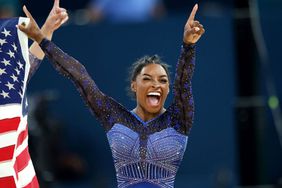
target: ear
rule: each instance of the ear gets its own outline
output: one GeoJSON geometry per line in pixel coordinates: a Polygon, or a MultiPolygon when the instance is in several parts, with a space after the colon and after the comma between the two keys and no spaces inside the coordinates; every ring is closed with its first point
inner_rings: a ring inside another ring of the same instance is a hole
{"type": "Polygon", "coordinates": [[[168,83],[168,90],[167,94],[169,94],[170,90],[170,83],[168,83]]]}
{"type": "Polygon", "coordinates": [[[132,81],[131,84],[131,90],[134,92],[136,92],[136,81],[132,81]]]}

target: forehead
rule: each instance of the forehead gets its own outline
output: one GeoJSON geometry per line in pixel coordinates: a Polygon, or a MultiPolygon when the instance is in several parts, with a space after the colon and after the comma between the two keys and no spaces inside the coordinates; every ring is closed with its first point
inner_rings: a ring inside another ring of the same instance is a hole
{"type": "Polygon", "coordinates": [[[167,74],[164,68],[159,64],[148,64],[150,65],[146,65],[145,68],[144,66],[140,73],[140,75],[142,75],[146,74],[154,76],[154,75],[159,76],[166,75],[167,77],[167,74]]]}

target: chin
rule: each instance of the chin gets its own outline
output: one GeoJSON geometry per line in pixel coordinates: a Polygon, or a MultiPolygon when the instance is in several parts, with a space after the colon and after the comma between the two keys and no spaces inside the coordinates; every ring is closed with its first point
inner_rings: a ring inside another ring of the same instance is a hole
{"type": "Polygon", "coordinates": [[[152,108],[148,109],[148,112],[152,114],[160,114],[163,108],[164,107],[155,107],[157,108],[152,108]]]}

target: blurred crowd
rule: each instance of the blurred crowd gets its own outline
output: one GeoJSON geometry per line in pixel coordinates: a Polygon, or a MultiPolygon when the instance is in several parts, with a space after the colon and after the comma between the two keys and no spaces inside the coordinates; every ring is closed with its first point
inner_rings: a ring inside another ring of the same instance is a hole
{"type": "Polygon", "coordinates": [[[19,14],[20,6],[19,1],[17,0],[0,0],[0,18],[12,17],[15,16],[19,14]]]}
{"type": "MultiPolygon", "coordinates": [[[[73,1],[61,0],[61,6],[67,9],[70,15],[70,21],[80,25],[91,23],[106,22],[118,23],[131,22],[142,22],[160,19],[169,14],[174,14],[186,12],[196,3],[200,4],[202,8],[220,8],[232,5],[232,0],[193,0],[189,1],[185,0],[121,0],[118,1],[114,0],[87,0],[73,1]]],[[[0,0],[0,16],[1,18],[17,16],[22,16],[23,14],[21,10],[22,5],[26,5],[35,17],[40,20],[46,18],[52,5],[48,0],[43,1],[27,0],[20,1],[18,0],[0,0]]]]}

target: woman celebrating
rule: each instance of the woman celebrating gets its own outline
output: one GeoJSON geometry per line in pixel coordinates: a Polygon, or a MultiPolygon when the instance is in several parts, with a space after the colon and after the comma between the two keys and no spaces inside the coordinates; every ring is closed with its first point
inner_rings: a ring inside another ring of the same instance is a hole
{"type": "Polygon", "coordinates": [[[195,64],[195,44],[204,32],[204,28],[199,22],[194,20],[199,5],[195,5],[190,15],[184,28],[183,43],[179,60],[177,65],[173,91],[174,98],[172,104],[165,110],[164,105],[165,101],[169,92],[170,81],[167,66],[156,56],[150,57],[146,56],[140,59],[132,65],[131,84],[131,88],[136,100],[136,108],[130,111],[110,97],[101,92],[82,64],[70,56],[65,53],[54,44],[48,40],[40,30],[28,10],[24,6],[24,11],[31,20],[27,26],[19,25],[18,28],[27,34],[30,38],[39,43],[41,48],[57,71],[72,80],[89,108],[104,127],[110,145],[115,166],[118,186],[120,188],[155,188],[159,187],[170,188],[174,187],[174,180],[185,151],[189,133],[193,123],[194,105],[191,82],[195,64]]]}

